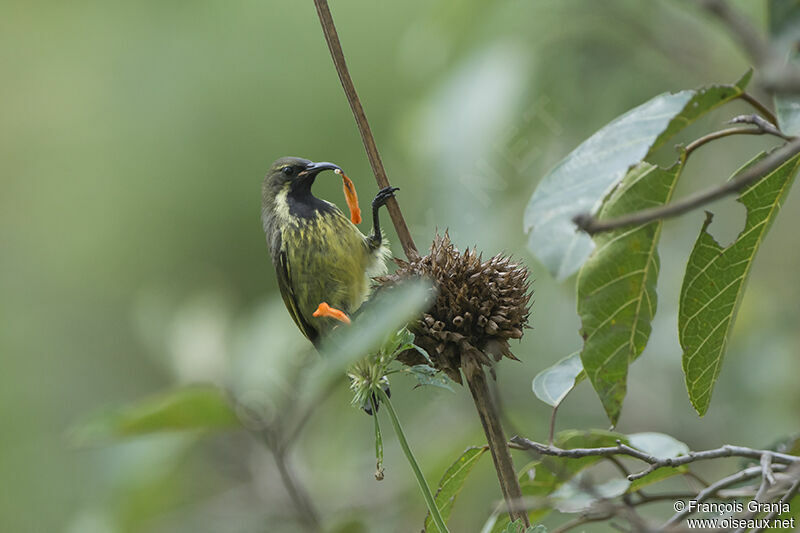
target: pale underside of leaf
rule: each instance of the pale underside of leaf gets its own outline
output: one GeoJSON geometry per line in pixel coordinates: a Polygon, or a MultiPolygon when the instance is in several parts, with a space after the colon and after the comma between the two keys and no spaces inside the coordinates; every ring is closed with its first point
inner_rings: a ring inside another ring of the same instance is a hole
{"type": "MultiPolygon", "coordinates": [[[[797,155],[742,192],[737,199],[748,209],[744,229],[730,246],[724,248],[706,231],[712,219],[709,212],[689,258],[680,295],[679,322],[679,338],[683,351],[683,369],[691,403],[701,416],[707,412],[713,387],[718,377],[737,310],[742,298],[745,284],[755,255],[790,188],[800,163],[800,155],[797,155]]],[[[737,174],[763,157],[763,153],[746,165],[737,174]]]]}
{"type": "Polygon", "coordinates": [[[525,211],[524,228],[529,235],[529,248],[557,279],[563,279],[576,272],[591,253],[594,247],[591,238],[577,230],[571,218],[580,213],[595,213],[609,192],[626,174],[630,167],[640,162],[675,134],[709,111],[741,95],[751,76],[749,71],[737,84],[662,94],[620,116],[598,131],[569,154],[540,181],[525,211]]]}
{"type": "Polygon", "coordinates": [[[553,407],[557,407],[574,388],[580,382],[585,378],[579,352],[575,352],[559,361],[554,365],[542,371],[533,378],[532,389],[537,398],[553,407]]]}

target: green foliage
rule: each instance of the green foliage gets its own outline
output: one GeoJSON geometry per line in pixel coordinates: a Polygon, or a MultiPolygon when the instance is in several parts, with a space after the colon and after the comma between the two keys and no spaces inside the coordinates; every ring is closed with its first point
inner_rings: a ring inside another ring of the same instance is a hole
{"type": "MultiPolygon", "coordinates": [[[[532,503],[537,504],[529,514],[532,522],[539,521],[552,511],[550,503],[544,500],[557,490],[580,472],[602,460],[600,456],[590,456],[576,459],[547,456],[542,457],[529,463],[520,470],[519,479],[523,497],[530,499],[532,503]]],[[[624,434],[608,431],[596,430],[568,430],[560,432],[554,437],[554,446],[565,449],[615,446],[618,440],[628,445],[628,439],[624,434]]],[[[508,516],[498,516],[490,532],[501,533],[509,522],[508,516]]]]}
{"type": "Polygon", "coordinates": [[[239,427],[239,421],[224,392],[219,388],[212,386],[190,386],[162,393],[136,402],[128,406],[98,415],[75,427],[71,432],[71,440],[78,445],[99,444],[119,439],[161,432],[195,430],[229,429],[239,427]]]}
{"type": "MultiPolygon", "coordinates": [[[[441,479],[435,495],[435,502],[444,520],[448,521],[456,498],[461,491],[469,474],[488,448],[484,447],[471,447],[464,451],[447,469],[441,479]]],[[[425,520],[425,532],[436,533],[438,530],[429,513],[425,520]]]]}
{"type": "MultiPolygon", "coordinates": [[[[581,334],[584,340],[581,358],[586,373],[599,396],[609,418],[614,426],[617,422],[626,392],[628,367],[643,351],[648,341],[657,303],[656,283],[660,265],[657,248],[662,226],[661,220],[644,225],[623,228],[598,234],[593,238],[596,248],[579,272],[577,282],[578,310],[582,323],[581,334]]],[[[646,207],[663,205],[670,200],[682,168],[680,161],[667,170],[644,162],[632,168],[617,188],[609,195],[599,212],[600,218],[612,218],[646,207]]]]}
{"type": "Polygon", "coordinates": [[[675,134],[709,111],[739,96],[753,73],[749,72],[736,84],[662,94],[620,116],[598,131],[569,154],[544,177],[538,185],[525,211],[524,222],[525,231],[529,233],[528,247],[558,279],[564,279],[576,271],[590,255],[594,245],[588,236],[575,230],[572,218],[577,214],[587,212],[595,213],[608,193],[623,179],[632,165],[636,165],[675,134]]]}
{"type": "Polygon", "coordinates": [[[404,370],[416,378],[418,382],[418,387],[423,386],[431,386],[448,390],[453,393],[453,389],[451,385],[452,381],[443,373],[428,365],[421,364],[419,365],[415,365],[404,370]]]}
{"type": "MultiPolygon", "coordinates": [[[[737,198],[748,210],[744,229],[730,246],[723,248],[707,231],[712,216],[708,214],[688,261],[680,297],[679,322],[679,337],[683,352],[683,367],[689,397],[697,412],[702,416],[707,411],[714,385],[718,377],[737,309],[741,301],[746,280],[756,253],[788,192],[800,163],[800,156],[795,156],[741,193],[737,198]]],[[[763,157],[763,154],[750,162],[743,170],[763,157]]]]}

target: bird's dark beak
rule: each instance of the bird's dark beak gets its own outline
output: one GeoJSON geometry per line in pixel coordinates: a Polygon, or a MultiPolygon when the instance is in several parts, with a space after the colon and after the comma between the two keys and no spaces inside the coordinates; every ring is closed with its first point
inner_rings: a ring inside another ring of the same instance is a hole
{"type": "Polygon", "coordinates": [[[319,162],[315,163],[310,163],[300,174],[301,176],[308,177],[314,177],[319,173],[325,170],[341,170],[340,167],[332,163],[326,162],[319,162]]]}

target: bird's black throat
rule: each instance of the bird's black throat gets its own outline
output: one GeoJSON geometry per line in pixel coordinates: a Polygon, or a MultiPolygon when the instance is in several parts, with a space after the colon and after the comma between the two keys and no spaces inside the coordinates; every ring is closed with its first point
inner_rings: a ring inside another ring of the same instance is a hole
{"type": "Polygon", "coordinates": [[[330,204],[314,196],[310,190],[317,175],[312,175],[295,181],[291,183],[286,197],[290,215],[302,218],[313,218],[319,213],[325,213],[333,211],[335,208],[330,204]]]}

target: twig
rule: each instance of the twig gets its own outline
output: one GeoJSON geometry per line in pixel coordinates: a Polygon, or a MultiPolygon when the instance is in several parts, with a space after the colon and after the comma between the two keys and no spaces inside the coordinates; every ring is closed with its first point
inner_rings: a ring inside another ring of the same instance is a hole
{"type": "Polygon", "coordinates": [[[788,141],[794,140],[795,137],[785,134],[778,128],[776,124],[770,122],[757,114],[738,115],[729,121],[729,123],[734,124],[748,124],[756,126],[759,133],[773,135],[788,141]]]}
{"type": "Polygon", "coordinates": [[[728,30],[739,42],[742,48],[758,66],[766,63],[772,58],[773,54],[769,44],[755,27],[749,21],[734,10],[723,0],[698,0],[698,4],[706,11],[725,25],[728,30]]]}
{"type": "Polygon", "coordinates": [[[719,448],[698,452],[690,452],[686,455],[673,458],[663,459],[658,459],[643,471],[632,475],[628,478],[632,481],[641,478],[653,471],[666,466],[675,467],[691,463],[696,461],[714,459],[724,457],[740,457],[756,459],[760,459],[765,453],[769,453],[774,460],[782,464],[800,464],[800,457],[768,451],[738,446],[726,445],[719,448]]]}
{"type": "Polygon", "coordinates": [[[610,520],[609,519],[613,518],[614,514],[606,514],[604,515],[588,516],[583,516],[575,518],[552,530],[551,533],[564,533],[587,523],[610,520]]]}
{"type": "Polygon", "coordinates": [[[710,483],[706,481],[698,475],[695,473],[689,470],[687,470],[683,475],[687,478],[691,479],[698,483],[703,487],[707,487],[710,483]]]}
{"type": "MultiPolygon", "coordinates": [[[[762,502],[766,501],[770,487],[774,484],[775,480],[772,468],[772,458],[771,453],[766,453],[761,456],[760,462],[761,474],[761,482],[758,489],[753,497],[753,501],[762,502]]],[[[753,519],[758,513],[757,509],[744,514],[742,518],[745,520],[753,519]]],[[[736,533],[745,533],[748,529],[745,525],[733,531],[736,533]]]]}
{"type": "Polygon", "coordinates": [[[313,504],[309,495],[301,483],[299,483],[285,455],[285,450],[279,446],[275,446],[273,440],[264,432],[263,439],[272,453],[281,478],[282,482],[298,512],[300,518],[307,527],[309,531],[316,532],[322,532],[320,520],[317,512],[313,504]]]}
{"type": "Polygon", "coordinates": [[[762,469],[762,484],[757,493],[755,499],[761,500],[770,486],[775,484],[775,478],[772,469],[772,454],[769,451],[761,456],[760,464],[762,469]]]}
{"type": "Polygon", "coordinates": [[[556,404],[553,408],[550,419],[548,442],[550,446],[553,446],[556,421],[557,414],[558,408],[560,404],[556,404]]]}
{"type": "Polygon", "coordinates": [[[770,454],[773,461],[784,465],[793,464],[800,464],[800,456],[796,456],[764,450],[759,450],[740,446],[726,445],[719,448],[696,452],[690,452],[686,455],[670,458],[659,458],[626,445],[618,440],[616,446],[608,447],[563,449],[557,447],[547,446],[515,435],[511,440],[513,443],[543,455],[573,458],[581,458],[591,456],[609,457],[619,455],[629,456],[650,464],[648,468],[640,472],[628,475],[628,480],[633,481],[663,467],[675,467],[699,461],[725,457],[739,457],[759,459],[766,453],[770,454]]]}
{"type": "Polygon", "coordinates": [[[778,126],[777,118],[771,110],[758,100],[752,95],[746,92],[742,92],[739,96],[740,99],[748,103],[765,117],[771,123],[776,126],[778,126]]]}
{"type": "MultiPolygon", "coordinates": [[[[797,494],[800,489],[800,470],[798,470],[798,477],[790,487],[789,489],[779,501],[782,503],[787,503],[791,501],[795,494],[797,494]]],[[[765,521],[764,523],[771,523],[774,518],[778,515],[778,509],[775,509],[764,517],[765,521]]],[[[753,529],[751,533],[759,533],[765,529],[764,527],[760,527],[753,529]]]]}
{"type": "MultiPolygon", "coordinates": [[[[367,155],[378,185],[382,189],[390,186],[378,149],[369,125],[365,112],[358,96],[347,66],[341,45],[328,4],[327,0],[314,0],[317,12],[330,53],[342,86],[356,121],[367,155]]],[[[396,199],[392,197],[387,201],[386,206],[405,254],[409,260],[419,255],[402,214],[396,199]]]]}
{"type": "Polygon", "coordinates": [[[502,428],[499,414],[491,396],[483,367],[471,356],[467,354],[462,359],[462,369],[479,415],[493,460],[499,483],[512,521],[521,520],[525,527],[530,525],[527,513],[521,508],[522,494],[505,435],[502,428]]]}
{"type": "Polygon", "coordinates": [[[796,139],[784,145],[742,172],[739,176],[720,185],[664,206],[642,210],[631,214],[604,221],[596,220],[593,215],[587,213],[576,215],[573,220],[579,229],[591,235],[623,227],[645,224],[657,220],[661,220],[677,216],[685,213],[728,195],[740,191],[750,185],[788,161],[800,152],[800,140],[796,139]]]}
{"type": "MultiPolygon", "coordinates": [[[[719,480],[700,492],[693,500],[694,505],[686,505],[684,509],[674,515],[663,525],[662,529],[668,529],[696,511],[699,503],[703,502],[712,497],[721,489],[725,488],[740,482],[757,476],[762,473],[761,465],[747,468],[732,475],[719,480]]],[[[785,466],[781,465],[780,468],[785,470],[785,466]]]]}
{"type": "MultiPolygon", "coordinates": [[[[642,489],[635,492],[640,498],[632,504],[638,506],[663,501],[674,501],[679,500],[694,499],[697,493],[696,491],[653,494],[643,494],[642,489]]],[[[717,492],[716,497],[723,500],[728,499],[747,497],[751,497],[755,491],[755,487],[750,487],[751,490],[732,489],[727,491],[721,490],[717,492]]]]}
{"type": "Polygon", "coordinates": [[[753,62],[763,73],[763,81],[760,85],[769,93],[800,93],[800,69],[794,64],[786,62],[784,57],[764,38],[759,30],[748,20],[736,11],[725,0],[696,0],[697,4],[723,24],[753,62]]]}
{"type": "Polygon", "coordinates": [[[611,462],[620,472],[626,478],[631,474],[627,469],[622,463],[621,461],[614,456],[608,456],[607,458],[609,462],[611,462]]]}
{"type": "Polygon", "coordinates": [[[273,457],[281,478],[282,483],[290,498],[300,520],[309,531],[316,532],[322,531],[319,515],[307,491],[294,473],[287,458],[289,444],[285,438],[282,419],[268,420],[260,413],[231,394],[230,398],[240,421],[245,428],[269,450],[273,457]]]}
{"type": "Polygon", "coordinates": [[[762,135],[767,134],[776,136],[788,141],[795,139],[783,133],[775,126],[760,116],[755,114],[743,115],[735,117],[728,122],[730,124],[748,124],[756,126],[755,128],[743,127],[735,127],[713,132],[697,139],[686,146],[681,155],[681,160],[684,164],[691,153],[701,146],[718,139],[734,135],[744,134],[747,135],[762,135]]]}

